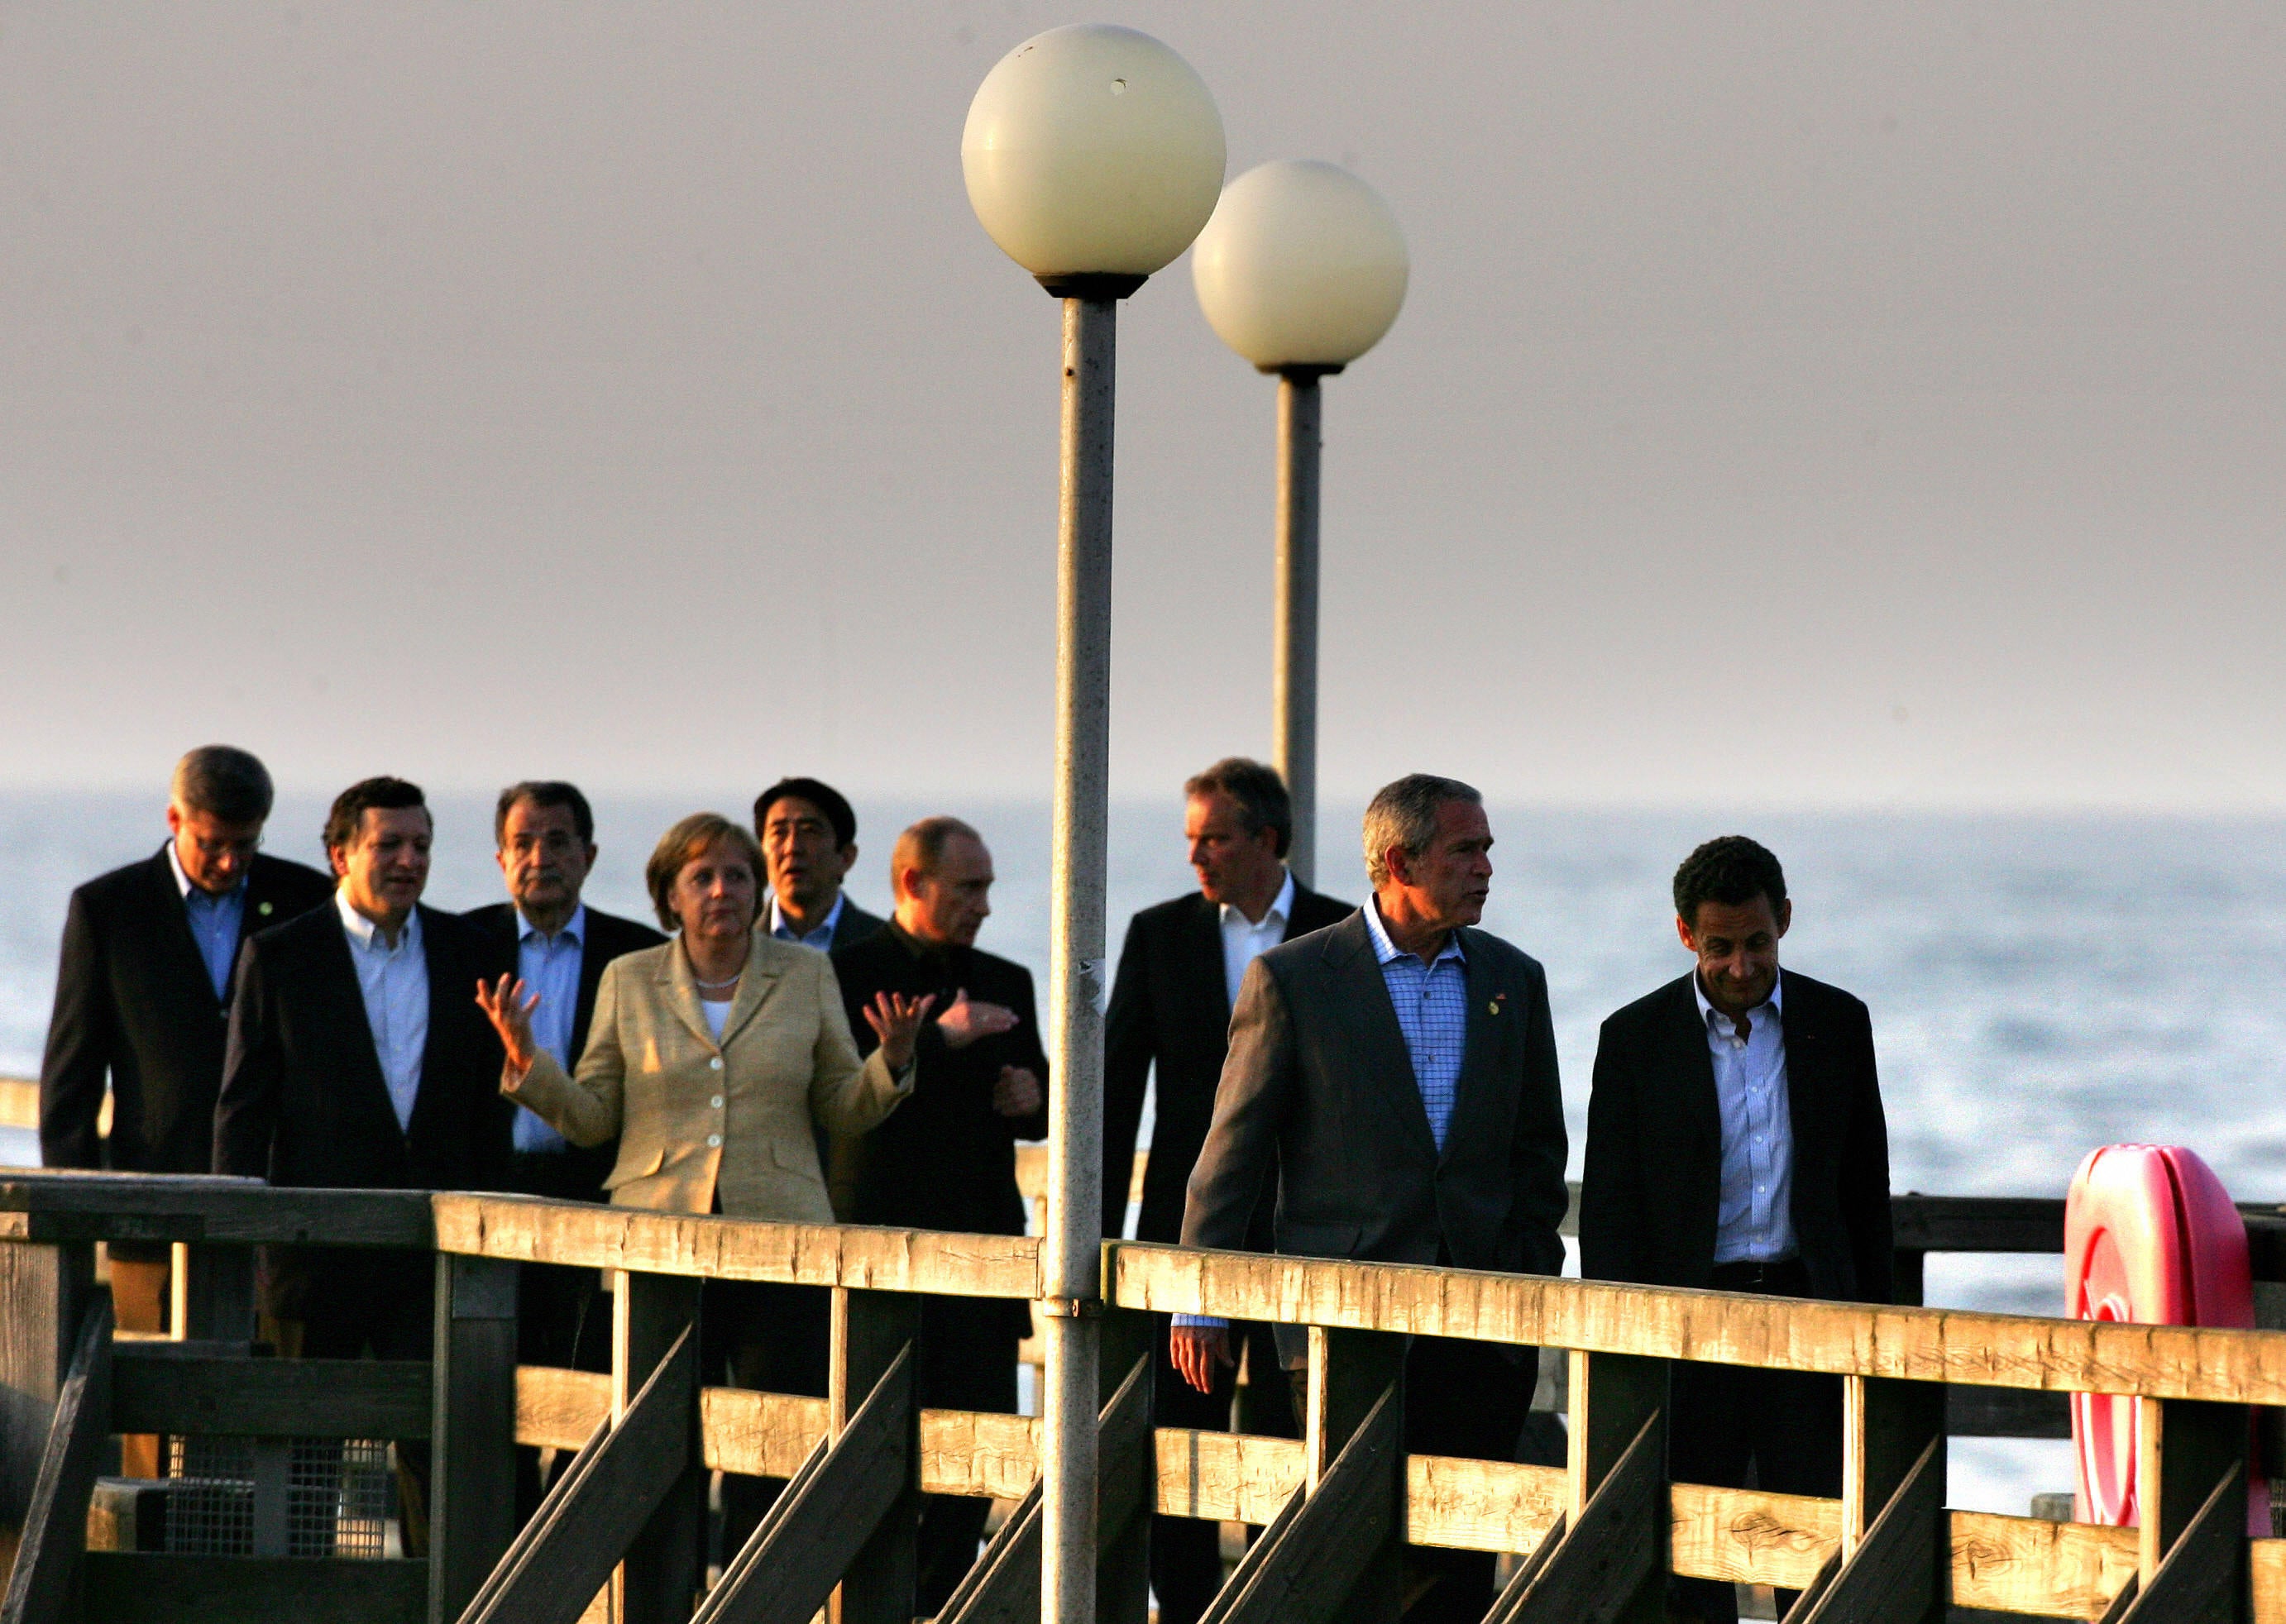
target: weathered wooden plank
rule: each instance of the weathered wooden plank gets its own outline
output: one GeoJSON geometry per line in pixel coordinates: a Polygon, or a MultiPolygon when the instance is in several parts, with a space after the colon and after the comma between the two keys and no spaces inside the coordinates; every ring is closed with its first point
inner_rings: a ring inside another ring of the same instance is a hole
{"type": "Polygon", "coordinates": [[[1898,1248],[1937,1252],[2062,1253],[2065,1202],[2054,1198],[1935,1196],[1909,1194],[1891,1197],[1893,1242],[1898,1248]]]}
{"type": "Polygon", "coordinates": [[[85,1617],[109,1624],[245,1624],[251,1620],[292,1620],[294,1624],[418,1624],[424,1615],[429,1584],[426,1561],[209,1557],[106,1552],[86,1557],[85,1617]]]}
{"type": "Polygon", "coordinates": [[[1498,1552],[1530,1552],[1539,1548],[1567,1504],[1568,1480],[1563,1469],[1454,1457],[1413,1455],[1407,1458],[1407,1543],[1498,1552]]]}
{"type": "Polygon", "coordinates": [[[2230,1624],[2237,1612],[2247,1491],[2243,1462],[2232,1462],[2219,1477],[2203,1504],[2170,1545],[2156,1573],[2140,1584],[2137,1595],[2120,1615],[2118,1624],[2230,1624]]]}
{"type": "Polygon", "coordinates": [[[1037,1238],[865,1227],[777,1224],[717,1217],[680,1215],[508,1195],[438,1194],[432,1198],[438,1250],[489,1257],[680,1275],[946,1295],[1031,1298],[1038,1293],[1037,1238]]]}
{"type": "Polygon", "coordinates": [[[1670,1570],[1681,1575],[1738,1583],[1758,1583],[1797,1590],[1806,1588],[1841,1544],[1841,1501],[1676,1483],[1670,1486],[1670,1570]]]}
{"type": "Polygon", "coordinates": [[[1950,1512],[1952,1599],[1956,1607],[2090,1620],[2100,1618],[2114,1596],[2134,1575],[2139,1554],[2136,1529],[1957,1510],[1950,1512]]]}
{"type": "MultiPolygon", "coordinates": [[[[1368,1611],[1394,1619],[1399,1595],[1383,1595],[1376,1568],[1396,1565],[1391,1559],[1399,1542],[1396,1487],[1402,1439],[1401,1384],[1391,1384],[1346,1435],[1337,1453],[1290,1515],[1283,1514],[1249,1552],[1203,1617],[1202,1624],[1270,1624],[1273,1620],[1356,1618],[1368,1611]]],[[[1327,1407],[1338,1407],[1338,1396],[1327,1407]]]]}
{"type": "MultiPolygon", "coordinates": [[[[1663,1410],[1653,1409],[1617,1461],[1593,1478],[1593,1492],[1578,1513],[1566,1512],[1565,1531],[1551,1549],[1541,1554],[1499,1599],[1490,1617],[1500,1624],[1605,1624],[1623,1618],[1662,1618],[1666,1564],[1660,1515],[1665,1474],[1666,1438],[1663,1410]]],[[[1575,1494],[1580,1472],[1571,1473],[1575,1494]]],[[[1574,1447],[1575,1467],[1582,1454],[1574,1447]]]]}
{"type": "MultiPolygon", "coordinates": [[[[459,1616],[513,1542],[516,1526],[515,1436],[519,1265],[438,1253],[434,1336],[431,1475],[430,1488],[430,1624],[449,1624],[459,1616]]],[[[404,1436],[382,1430],[376,1436],[404,1436]]]]}
{"type": "Polygon", "coordinates": [[[208,1176],[61,1172],[13,1173],[0,1180],[0,1210],[58,1221],[67,1217],[93,1223],[106,1233],[74,1238],[133,1239],[313,1244],[427,1250],[435,1243],[428,1193],[414,1191],[339,1190],[273,1187],[256,1180],[208,1176]]]}
{"type": "MultiPolygon", "coordinates": [[[[1944,1455],[1942,1434],[1930,1438],[1919,1459],[1853,1547],[1849,1539],[1850,1496],[1844,1494],[1844,1556],[1840,1567],[1805,1609],[1802,1624],[1907,1624],[1933,1616],[1941,1620],[1947,1602],[1940,1541],[1947,1532],[1943,1504],[1944,1455]]],[[[1939,1406],[1932,1404],[1929,1422],[1934,1426],[1939,1406]]]]}
{"type": "Polygon", "coordinates": [[[1296,1439],[1162,1427],[1156,1431],[1157,1510],[1163,1514],[1267,1525],[1280,1515],[1307,1476],[1304,1446],[1296,1439]]]}
{"type": "Polygon", "coordinates": [[[2069,1395],[2065,1392],[1951,1384],[1946,1387],[1946,1432],[1952,1437],[1995,1437],[2064,1439],[2071,1437],[2069,1395]]]}
{"type": "Polygon", "coordinates": [[[537,1447],[577,1450],[593,1435],[596,1424],[607,1423],[611,1413],[611,1377],[608,1373],[582,1371],[553,1367],[520,1365],[516,1371],[516,1444],[537,1447]]]}
{"type": "MultiPolygon", "coordinates": [[[[2140,1403],[2137,1475],[2139,1505],[2141,1511],[2139,1573],[2144,1596],[2138,1598],[2137,1608],[2150,1606],[2156,1577],[2172,1547],[2203,1513],[2218,1478],[2235,1472],[2243,1483],[2250,1435],[2250,1416],[2243,1406],[2144,1399],[2140,1403]]],[[[2165,1612],[2145,1612],[2146,1619],[2168,1616],[2165,1612]]]]}
{"type": "MultiPolygon", "coordinates": [[[[824,1454],[793,1480],[690,1619],[692,1624],[805,1624],[824,1606],[892,1510],[910,1491],[913,1430],[914,1355],[908,1343],[824,1454]]],[[[907,1557],[902,1601],[906,1620],[911,1617],[911,1568],[907,1557]]]]}
{"type": "Polygon", "coordinates": [[[2286,1539],[2258,1539],[2249,1541],[2249,1559],[2251,1624],[2286,1624],[2286,1539]]]}
{"type": "Polygon", "coordinates": [[[574,1624],[664,1499],[683,1475],[690,1458],[698,1360],[696,1328],[688,1325],[608,1432],[598,1435],[551,1487],[542,1504],[463,1613],[461,1624],[574,1624]]]}
{"type": "Polygon", "coordinates": [[[174,1321],[186,1338],[249,1343],[256,1334],[255,1254],[251,1246],[203,1243],[188,1245],[174,1255],[176,1266],[171,1282],[174,1321]]]}
{"type": "Polygon", "coordinates": [[[1021,1499],[1038,1478],[1043,1422],[1037,1418],[997,1413],[924,1409],[919,1417],[919,1488],[925,1493],[1010,1499],[1021,1499]]]}
{"type": "Polygon", "coordinates": [[[1403,1265],[1198,1250],[1123,1242],[1111,1246],[1111,1295],[1121,1306],[1167,1312],[1199,1312],[1289,1323],[1391,1329],[1531,1345],[1904,1379],[2053,1391],[2137,1392],[2154,1397],[2286,1405],[2286,1332],[2152,1326],[1796,1300],[1403,1265]]]}
{"type": "Polygon", "coordinates": [[[98,1296],[85,1310],[82,1329],[52,1414],[25,1519],[24,1531],[0,1609],[0,1624],[56,1624],[63,1619],[84,1549],[90,1496],[101,1466],[102,1447],[107,1438],[113,1345],[113,1310],[108,1298],[98,1296]]]}
{"type": "Polygon", "coordinates": [[[427,1360],[183,1359],[147,1352],[166,1344],[122,1342],[116,1350],[111,1427],[115,1431],[274,1437],[312,1435],[419,1439],[431,1436],[432,1368],[427,1360]]]}
{"type": "Polygon", "coordinates": [[[89,1300],[96,1294],[92,1281],[92,1247],[85,1242],[54,1245],[0,1245],[0,1570],[12,1562],[25,1525],[57,1401],[69,1371],[89,1300]]]}
{"type": "MultiPolygon", "coordinates": [[[[622,1624],[685,1624],[692,1597],[702,1586],[700,1541],[706,1514],[707,1477],[700,1462],[696,1367],[691,1382],[677,1399],[683,1437],[680,1470],[666,1481],[650,1514],[625,1549],[618,1577],[618,1616],[622,1624]]],[[[613,1371],[615,1414],[624,1424],[634,1384],[679,1344],[698,1340],[702,1281],[686,1277],[622,1274],[613,1289],[613,1371]]]]}
{"type": "Polygon", "coordinates": [[[920,1299],[906,1293],[853,1290],[843,1286],[832,1294],[832,1352],[828,1399],[830,1429],[838,1445],[857,1430],[861,1415],[881,1433],[883,1501],[870,1536],[854,1544],[832,1593],[832,1624],[909,1624],[913,1615],[918,1571],[918,1533],[920,1505],[913,1467],[918,1450],[918,1374],[906,1377],[913,1385],[908,1398],[872,1402],[900,1368],[918,1367],[920,1299]]]}
{"type": "Polygon", "coordinates": [[[935,1624],[1030,1624],[1040,1617],[1039,1586],[1043,1510],[1043,1487],[1037,1480],[1021,1498],[937,1614],[935,1624]]]}
{"type": "Polygon", "coordinates": [[[701,1390],[700,1401],[703,1462],[710,1469],[752,1476],[790,1478],[829,1430],[829,1403],[824,1398],[771,1393],[736,1388],[711,1387],[701,1390]]]}

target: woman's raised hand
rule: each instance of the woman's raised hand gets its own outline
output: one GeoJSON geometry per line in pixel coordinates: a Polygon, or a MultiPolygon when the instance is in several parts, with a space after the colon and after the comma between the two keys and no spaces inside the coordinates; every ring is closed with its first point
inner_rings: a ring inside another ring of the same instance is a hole
{"type": "Polygon", "coordinates": [[[911,998],[890,992],[881,992],[862,1012],[879,1040],[881,1051],[892,1071],[902,1071],[911,1061],[919,1027],[935,1001],[935,994],[911,998]]]}
{"type": "Polygon", "coordinates": [[[492,986],[479,979],[475,999],[490,1021],[503,1045],[508,1075],[520,1083],[533,1063],[538,1052],[530,1017],[541,1000],[536,992],[527,997],[523,980],[505,974],[492,986]]]}

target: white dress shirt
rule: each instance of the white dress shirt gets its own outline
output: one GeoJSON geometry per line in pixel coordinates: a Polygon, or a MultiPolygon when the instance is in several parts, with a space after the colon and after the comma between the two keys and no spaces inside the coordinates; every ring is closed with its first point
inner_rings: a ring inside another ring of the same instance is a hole
{"type": "Polygon", "coordinates": [[[355,910],[338,888],[335,900],[358,977],[371,1035],[399,1129],[407,1131],[419,1091],[430,1013],[430,995],[418,911],[410,914],[393,948],[373,922],[355,910]]]}
{"type": "MultiPolygon", "coordinates": [[[[540,1000],[531,1014],[534,1044],[570,1073],[575,1058],[569,1052],[575,1025],[585,934],[584,903],[553,937],[540,931],[517,911],[518,973],[529,993],[537,991],[540,1000]]],[[[513,1123],[513,1145],[516,1153],[542,1154],[564,1151],[569,1144],[554,1128],[528,1108],[518,1107],[513,1123]]]]}
{"type": "Polygon", "coordinates": [[[1245,972],[1255,958],[1283,941],[1294,903],[1297,887],[1290,872],[1286,874],[1276,897],[1259,921],[1249,921],[1240,909],[1229,903],[1220,904],[1219,914],[1226,994],[1234,1008],[1245,972]]]}
{"type": "Polygon", "coordinates": [[[1714,1263],[1776,1262],[1798,1255],[1790,1208],[1793,1147],[1782,1012],[1782,977],[1767,1003],[1746,1013],[1747,1036],[1739,1037],[1737,1022],[1712,1005],[1694,974],[1693,987],[1707,1033],[1715,1077],[1722,1141],[1714,1263]]]}

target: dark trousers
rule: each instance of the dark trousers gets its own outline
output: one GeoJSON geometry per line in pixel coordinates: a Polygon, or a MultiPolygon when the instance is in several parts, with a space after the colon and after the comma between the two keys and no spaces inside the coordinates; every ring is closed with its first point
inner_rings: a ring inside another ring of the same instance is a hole
{"type": "MultiPolygon", "coordinates": [[[[1840,1376],[1678,1361],[1672,1366],[1669,1476],[1675,1481],[1735,1488],[1752,1486],[1765,1492],[1834,1498],[1841,1494],[1842,1469],[1842,1403],[1840,1376]]],[[[1724,1581],[1671,1579],[1668,1608],[1675,1616],[1730,1624],[1737,1619],[1734,1587],[1724,1581]]],[[[1808,1276],[1796,1263],[1769,1265],[1722,1265],[1716,1270],[1716,1288],[1797,1296],[1807,1289],[1808,1276]]],[[[1780,1589],[1776,1597],[1781,1618],[1797,1593],[1780,1589]]]]}
{"type": "MultiPolygon", "coordinates": [[[[528,1263],[518,1270],[518,1360],[520,1363],[605,1373],[611,1368],[611,1305],[598,1270],[528,1263]]],[[[578,1152],[520,1152],[512,1156],[507,1186],[515,1192],[556,1200],[599,1202],[598,1175],[590,1157],[578,1152]]],[[[517,1516],[521,1523],[536,1510],[543,1492],[538,1447],[517,1447],[517,1516]]]]}
{"type": "MultiPolygon", "coordinates": [[[[1537,1350],[1457,1339],[1416,1336],[1409,1343],[1405,1367],[1405,1450],[1409,1453],[1514,1462],[1517,1458],[1538,1374],[1537,1350]]],[[[1478,1624],[1492,1604],[1496,1557],[1491,1553],[1407,1546],[1404,1561],[1407,1624],[1478,1624]]],[[[1306,1370],[1290,1371],[1297,1422],[1306,1420],[1306,1370]]]]}
{"type": "MultiPolygon", "coordinates": [[[[701,1383],[814,1397],[827,1393],[832,1295],[828,1288],[709,1280],[703,1288],[700,1320],[701,1383]]],[[[734,1559],[783,1486],[779,1481],[727,1473],[722,1477],[722,1561],[734,1559]]]]}
{"type": "MultiPolygon", "coordinates": [[[[1017,1353],[1028,1319],[1027,1305],[999,1300],[930,1296],[921,1298],[921,1338],[918,1394],[922,1407],[1013,1413],[1017,1406],[1017,1353]]],[[[924,1497],[918,1530],[917,1613],[934,1616],[974,1563],[991,1502],[978,1497],[934,1494],[924,1497]]]]}
{"type": "MultiPolygon", "coordinates": [[[[280,1351],[306,1358],[428,1361],[434,1354],[435,1263],[430,1255],[387,1252],[305,1252],[310,1260],[299,1319],[284,1323],[297,1328],[298,1347],[280,1351]]],[[[407,1555],[425,1555],[430,1455],[426,1440],[395,1440],[402,1527],[407,1555]]]]}
{"type": "MultiPolygon", "coordinates": [[[[1151,1532],[1151,1585],[1157,1598],[1159,1624],[1195,1624],[1219,1589],[1223,1580],[1219,1524],[1206,1519],[1157,1515],[1151,1532]]],[[[1235,1367],[1218,1370],[1214,1392],[1202,1395],[1175,1371],[1170,1355],[1167,1316],[1155,1316],[1155,1424],[1217,1432],[1233,1430],[1234,1402],[1241,1397],[1235,1367]]],[[[1238,1418],[1236,1430],[1283,1437],[1299,1436],[1282,1383],[1275,1343],[1267,1325],[1241,1323],[1233,1326],[1233,1348],[1244,1347],[1249,1383],[1246,1396],[1259,1396],[1266,1388],[1276,1402],[1250,1404],[1238,1418]]]]}

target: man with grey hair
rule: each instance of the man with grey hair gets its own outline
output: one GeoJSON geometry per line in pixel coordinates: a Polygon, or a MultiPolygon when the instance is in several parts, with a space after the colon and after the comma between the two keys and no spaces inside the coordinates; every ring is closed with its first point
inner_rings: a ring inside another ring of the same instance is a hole
{"type": "MultiPolygon", "coordinates": [[[[225,1058],[231,975],[241,937],[301,914],[328,899],[333,884],[319,871],[257,853],[274,794],[269,774],[255,756],[227,745],[193,749],[176,765],[166,816],[170,838],[156,854],[82,885],[70,898],[40,1085],[43,1163],[52,1167],[203,1174],[210,1164],[212,1121],[225,1058]],[[107,1143],[97,1126],[107,1084],[114,1108],[107,1143]]],[[[169,1247],[122,1242],[109,1248],[116,1321],[121,1329],[164,1330],[169,1247]]]]}
{"type": "MultiPolygon", "coordinates": [[[[1270,949],[1248,966],[1234,1011],[1211,1124],[1187,1190],[1182,1244],[1242,1250],[1257,1200],[1277,1173],[1274,1245],[1281,1254],[1552,1274],[1561,1272],[1566,1139],[1545,975],[1538,962],[1478,926],[1489,889],[1493,839],[1478,792],[1456,780],[1415,774],[1382,788],[1364,817],[1365,859],[1374,898],[1343,922],[1270,949]]],[[[1410,1453],[1514,1459],[1537,1372],[1533,1350],[1416,1336],[1407,1353],[1407,1448],[1410,1453]]],[[[1410,1620],[1480,1620],[1493,1599],[1489,1556],[1414,1549],[1407,1555],[1410,1620]]],[[[1227,1330],[1212,1320],[1178,1314],[1170,1336],[1172,1363],[1204,1391],[1229,1355],[1227,1330]]],[[[1290,1369],[1303,1350],[1281,1337],[1290,1369]]]]}

